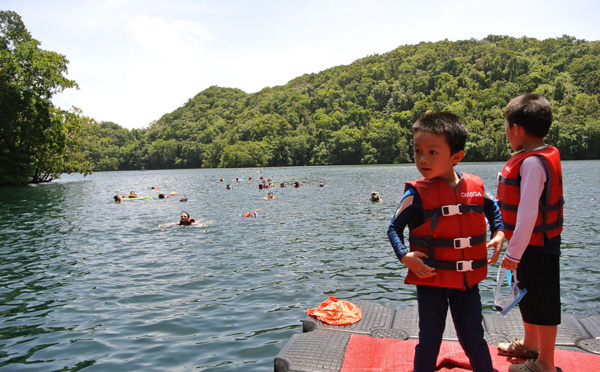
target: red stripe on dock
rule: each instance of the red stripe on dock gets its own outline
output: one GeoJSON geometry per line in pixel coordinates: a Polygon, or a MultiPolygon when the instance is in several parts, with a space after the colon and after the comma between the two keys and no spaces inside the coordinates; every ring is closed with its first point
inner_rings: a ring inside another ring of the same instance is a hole
{"type": "MultiPolygon", "coordinates": [[[[413,368],[414,349],[419,340],[405,340],[374,338],[369,336],[353,334],[350,338],[346,351],[342,368],[339,372],[411,372],[413,368]]],[[[555,364],[565,372],[596,372],[600,363],[600,355],[560,350],[555,350],[555,364]]],[[[469,362],[459,342],[443,341],[439,353],[436,371],[456,372],[471,371],[469,362]]],[[[489,345],[491,355],[495,371],[501,372],[506,371],[511,364],[518,364],[526,362],[526,358],[514,358],[498,355],[496,345],[489,345]]]]}

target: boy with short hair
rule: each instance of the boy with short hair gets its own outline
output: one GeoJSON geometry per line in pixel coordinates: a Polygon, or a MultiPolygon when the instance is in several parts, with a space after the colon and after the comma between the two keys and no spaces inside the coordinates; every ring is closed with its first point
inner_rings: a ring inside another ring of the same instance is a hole
{"type": "Polygon", "coordinates": [[[497,197],[506,229],[506,236],[509,241],[501,266],[509,270],[518,270],[519,287],[528,291],[519,304],[524,326],[525,334],[523,339],[516,339],[511,343],[498,344],[498,352],[503,355],[537,358],[520,365],[512,365],[508,371],[555,371],[554,352],[557,328],[561,321],[559,262],[564,203],[560,155],[557,147],[546,145],[544,141],[552,122],[552,112],[550,102],[542,96],[534,94],[526,94],[512,99],[504,110],[506,136],[513,150],[518,152],[506,164],[500,174],[497,197]]]}
{"type": "Polygon", "coordinates": [[[504,230],[498,206],[485,188],[480,178],[474,175],[455,171],[454,166],[464,158],[464,148],[468,133],[465,123],[457,116],[447,112],[437,112],[422,116],[413,124],[414,153],[415,163],[423,178],[406,183],[404,195],[388,229],[388,237],[398,258],[409,270],[404,283],[417,285],[417,294],[419,321],[419,343],[415,348],[414,372],[434,372],[443,334],[449,306],[459,341],[470,361],[473,371],[493,371],[489,348],[483,336],[482,314],[478,283],[486,277],[488,263],[495,263],[499,257],[504,239],[504,230]],[[489,221],[493,239],[486,244],[486,216],[489,221]],[[404,242],[403,232],[408,225],[409,232],[410,253],[404,242]],[[487,259],[487,247],[494,247],[492,258],[487,259]]]}

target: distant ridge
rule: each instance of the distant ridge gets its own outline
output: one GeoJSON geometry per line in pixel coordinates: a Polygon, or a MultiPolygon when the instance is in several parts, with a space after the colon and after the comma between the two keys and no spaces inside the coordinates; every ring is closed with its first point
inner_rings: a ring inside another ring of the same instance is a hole
{"type": "Polygon", "coordinates": [[[320,72],[300,76],[283,85],[248,94],[238,89],[213,86],[199,93],[173,112],[166,114],[146,129],[129,131],[111,123],[102,123],[92,131],[101,139],[99,145],[88,149],[89,159],[101,169],[140,169],[143,164],[147,169],[168,168],[231,167],[393,163],[410,162],[412,154],[410,126],[418,117],[429,111],[450,111],[462,117],[470,131],[465,161],[500,161],[508,158],[510,150],[504,136],[504,120],[502,109],[511,98],[529,92],[541,93],[553,102],[554,122],[547,142],[558,146],[564,159],[600,159],[600,42],[582,40],[567,36],[544,40],[491,35],[481,40],[441,41],[401,46],[387,53],[368,56],[348,65],[336,66],[320,72]]]}

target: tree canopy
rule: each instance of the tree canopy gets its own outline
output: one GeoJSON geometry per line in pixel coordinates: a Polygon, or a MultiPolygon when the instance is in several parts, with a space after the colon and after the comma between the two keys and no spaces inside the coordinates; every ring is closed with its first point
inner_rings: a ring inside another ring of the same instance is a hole
{"type": "Polygon", "coordinates": [[[554,123],[547,140],[559,148],[564,159],[600,159],[600,42],[581,40],[568,36],[544,40],[491,35],[481,40],[443,41],[401,46],[385,54],[368,56],[348,65],[334,67],[318,73],[302,75],[283,85],[248,94],[238,89],[213,86],[201,92],[176,110],[165,115],[145,129],[127,130],[113,123],[102,123],[94,129],[100,140],[95,147],[88,147],[88,157],[99,169],[180,168],[395,163],[412,161],[411,125],[420,116],[431,111],[450,111],[462,117],[470,129],[465,161],[500,161],[510,157],[510,148],[504,137],[504,118],[502,111],[509,100],[521,94],[533,92],[546,96],[553,103],[554,123]]]}
{"type": "Polygon", "coordinates": [[[210,87],[143,129],[128,130],[113,122],[98,123],[75,108],[68,112],[55,108],[51,101],[53,95],[77,84],[65,77],[68,62],[65,56],[40,49],[40,43],[33,39],[16,13],[3,10],[0,14],[0,185],[49,181],[64,172],[100,170],[317,165],[402,163],[412,161],[411,125],[419,116],[432,111],[451,111],[466,121],[470,133],[466,146],[465,161],[501,161],[510,157],[510,148],[504,137],[503,107],[514,97],[529,92],[545,95],[553,104],[554,122],[546,141],[559,147],[563,159],[600,159],[600,42],[582,40],[567,36],[543,40],[492,35],[480,40],[443,41],[401,46],[387,53],[368,56],[348,65],[336,66],[318,73],[301,75],[286,84],[248,94],[236,88],[210,87]]]}
{"type": "Polygon", "coordinates": [[[81,122],[90,119],[81,117],[81,111],[66,112],[55,107],[51,101],[53,95],[67,88],[75,87],[77,83],[66,78],[68,60],[64,56],[53,52],[40,49],[40,42],[33,38],[26,28],[18,14],[11,11],[0,11],[0,185],[9,185],[44,182],[52,180],[64,172],[77,171],[87,172],[90,164],[83,158],[82,146],[85,139],[81,131],[81,122]]]}

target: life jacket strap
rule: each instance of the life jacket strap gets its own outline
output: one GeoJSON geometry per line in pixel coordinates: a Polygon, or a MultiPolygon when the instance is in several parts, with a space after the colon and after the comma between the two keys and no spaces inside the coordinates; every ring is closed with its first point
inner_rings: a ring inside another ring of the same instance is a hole
{"type": "MultiPolygon", "coordinates": [[[[545,213],[560,210],[560,209],[564,204],[564,198],[561,198],[559,201],[551,205],[540,205],[539,208],[539,212],[545,213]]],[[[503,209],[508,211],[517,212],[518,210],[518,205],[510,204],[505,203],[497,199],[497,203],[499,207],[503,209]]]]}
{"type": "Polygon", "coordinates": [[[438,270],[448,270],[461,272],[472,271],[479,268],[485,267],[487,264],[487,259],[483,259],[479,260],[459,261],[435,261],[434,267],[438,270]]]}
{"type": "Polygon", "coordinates": [[[431,247],[434,248],[447,248],[462,249],[471,247],[486,242],[486,233],[478,236],[472,237],[464,237],[452,239],[434,239],[430,237],[418,237],[410,235],[409,238],[409,242],[415,244],[419,245],[420,247],[427,248],[431,247]]]}
{"type": "Polygon", "coordinates": [[[512,179],[505,177],[500,173],[498,173],[497,176],[497,181],[507,185],[514,186],[520,186],[520,177],[516,178],[517,179],[512,179]]]}
{"type": "Polygon", "coordinates": [[[446,205],[441,207],[428,210],[424,210],[424,217],[431,219],[430,225],[432,230],[437,227],[437,220],[439,216],[450,216],[459,215],[465,213],[483,213],[484,209],[483,205],[475,204],[460,204],[456,205],[446,205]]]}
{"type": "MultiPolygon", "coordinates": [[[[559,217],[557,221],[553,223],[549,224],[539,225],[534,227],[533,232],[541,232],[541,233],[560,228],[563,224],[563,218],[559,217]]],[[[511,224],[504,223],[505,229],[510,231],[514,231],[515,229],[515,225],[511,224]]]]}
{"type": "Polygon", "coordinates": [[[564,198],[561,197],[558,202],[551,205],[540,205],[539,211],[545,213],[555,211],[560,209],[565,203],[564,198]]]}

